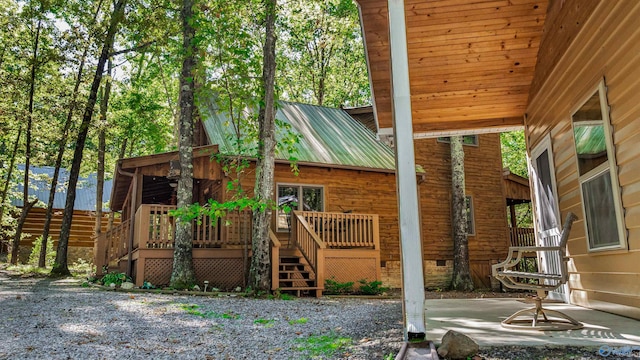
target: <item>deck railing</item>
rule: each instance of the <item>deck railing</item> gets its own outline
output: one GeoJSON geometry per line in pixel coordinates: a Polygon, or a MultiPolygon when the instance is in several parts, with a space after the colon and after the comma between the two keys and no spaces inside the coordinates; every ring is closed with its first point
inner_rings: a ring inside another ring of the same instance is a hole
{"type": "Polygon", "coordinates": [[[379,249],[379,224],[378,215],[374,214],[338,213],[304,211],[296,211],[295,213],[304,218],[311,228],[326,245],[331,248],[366,248],[379,249]]]}
{"type": "MultiPolygon", "coordinates": [[[[236,211],[229,213],[224,217],[213,220],[206,215],[193,220],[193,248],[213,248],[251,246],[251,211],[236,211]]],[[[133,250],[140,248],[155,249],[170,249],[174,247],[175,225],[176,219],[170,213],[176,206],[143,204],[136,210],[133,243],[133,250]]],[[[128,254],[128,241],[130,233],[130,220],[127,219],[117,226],[110,230],[101,234],[98,243],[107,244],[106,257],[107,262],[122,258],[128,254]]]]}
{"type": "MultiPolygon", "coordinates": [[[[192,221],[193,231],[193,248],[217,248],[225,246],[242,246],[250,244],[251,230],[251,211],[234,211],[221,218],[213,219],[205,215],[200,216],[192,221]]],[[[169,212],[177,207],[173,206],[155,205],[142,204],[136,213],[136,234],[134,242],[134,248],[173,248],[176,219],[169,212]]]]}
{"type": "Polygon", "coordinates": [[[510,238],[510,242],[511,246],[536,246],[535,233],[534,228],[518,228],[510,227],[509,230],[510,238]]]}
{"type": "Polygon", "coordinates": [[[302,214],[303,212],[294,211],[291,218],[292,220],[291,225],[294,244],[302,254],[314,273],[316,278],[316,282],[318,287],[324,286],[324,249],[326,248],[326,244],[321,240],[302,214]]]}
{"type": "Polygon", "coordinates": [[[122,257],[128,253],[128,241],[130,233],[130,221],[128,220],[123,221],[117,226],[100,234],[98,242],[102,244],[106,244],[106,259],[98,258],[96,265],[101,268],[104,265],[108,265],[111,260],[114,260],[122,257]]]}

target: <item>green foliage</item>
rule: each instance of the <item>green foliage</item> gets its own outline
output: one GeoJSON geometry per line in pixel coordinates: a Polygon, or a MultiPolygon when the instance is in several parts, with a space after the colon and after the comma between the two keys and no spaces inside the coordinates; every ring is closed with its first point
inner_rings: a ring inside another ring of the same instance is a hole
{"type": "Polygon", "coordinates": [[[273,210],[278,209],[274,200],[260,201],[254,198],[243,197],[221,203],[209,198],[207,205],[201,205],[197,203],[170,211],[170,215],[177,217],[181,221],[188,222],[201,217],[202,216],[207,216],[211,218],[215,224],[219,218],[225,217],[230,211],[241,211],[249,209],[253,211],[265,211],[268,207],[273,210]]]}
{"type": "Polygon", "coordinates": [[[131,278],[126,275],[127,274],[116,272],[111,272],[106,274],[105,274],[100,281],[104,286],[110,286],[111,283],[116,284],[116,286],[120,286],[123,283],[129,281],[127,282],[132,282],[131,278]]]}
{"type": "MultiPolygon", "coordinates": [[[[42,244],[42,236],[38,236],[33,242],[33,243],[30,255],[29,254],[28,264],[36,266],[38,265],[39,258],[41,250],[42,244]]],[[[56,254],[56,250],[53,248],[52,241],[49,239],[47,243],[47,250],[45,258],[45,267],[52,267],[55,260],[56,254]]]]}
{"type": "Polygon", "coordinates": [[[289,324],[291,325],[306,324],[308,321],[308,319],[303,317],[302,318],[291,320],[289,320],[289,324]]]}
{"type": "Polygon", "coordinates": [[[389,290],[387,287],[383,287],[381,281],[374,280],[370,282],[365,279],[359,280],[359,288],[354,290],[354,282],[337,282],[333,276],[332,279],[326,279],[324,293],[328,295],[362,294],[363,295],[379,295],[389,290]]]}
{"type": "Polygon", "coordinates": [[[293,295],[286,293],[281,293],[278,298],[281,300],[287,301],[296,299],[297,298],[293,295]]]}
{"type": "Polygon", "coordinates": [[[370,92],[363,44],[357,8],[354,2],[350,0],[297,1],[285,0],[282,10],[284,14],[280,23],[280,41],[277,56],[279,78],[277,82],[282,87],[283,97],[295,101],[335,107],[343,105],[356,106],[370,103],[370,92]]]}
{"type": "Polygon", "coordinates": [[[323,357],[331,357],[340,350],[344,349],[352,344],[352,339],[347,337],[342,337],[332,331],[328,334],[324,335],[311,335],[305,338],[300,338],[296,339],[296,345],[294,349],[301,352],[305,352],[306,355],[312,358],[323,357]]]}
{"type": "Polygon", "coordinates": [[[7,270],[18,273],[22,275],[29,276],[36,276],[38,277],[43,276],[43,277],[48,275],[49,270],[45,268],[40,268],[36,266],[32,265],[24,265],[21,264],[17,265],[12,265],[7,267],[7,270]]]}
{"type": "Polygon", "coordinates": [[[353,292],[353,288],[354,282],[345,282],[343,283],[336,281],[334,277],[330,279],[325,279],[325,286],[324,293],[330,295],[339,295],[348,294],[353,292]]]}
{"type": "Polygon", "coordinates": [[[528,170],[526,156],[526,144],[524,135],[524,131],[520,130],[518,131],[505,132],[500,134],[502,157],[502,163],[504,168],[508,168],[512,173],[528,179],[528,170]]]}
{"type": "Polygon", "coordinates": [[[262,325],[266,328],[270,328],[274,326],[275,324],[275,319],[269,319],[259,318],[257,319],[256,319],[252,322],[256,325],[262,325]]]}
{"type": "Polygon", "coordinates": [[[228,311],[223,313],[219,313],[214,311],[204,311],[204,312],[200,310],[200,306],[195,304],[178,304],[180,308],[189,314],[192,315],[205,318],[218,318],[236,320],[241,318],[239,314],[235,314],[234,312],[228,311]]]}
{"type": "MultiPolygon", "coordinates": [[[[82,277],[89,279],[94,277],[96,273],[96,269],[95,265],[91,262],[85,260],[79,257],[76,261],[69,266],[69,269],[72,275],[82,277]]],[[[54,254],[55,256],[55,251],[54,254]]]]}
{"type": "MultiPolygon", "coordinates": [[[[503,167],[509,169],[512,173],[528,179],[528,171],[526,145],[524,131],[519,131],[505,132],[500,134],[501,143],[502,161],[503,167]]],[[[516,222],[518,227],[533,227],[533,222],[531,210],[531,204],[516,204],[516,222]]],[[[511,218],[509,210],[507,207],[507,217],[511,218]]]]}
{"type": "Polygon", "coordinates": [[[389,290],[387,287],[382,287],[382,281],[373,281],[369,282],[365,279],[358,280],[360,284],[359,293],[366,295],[379,295],[389,290]]]}

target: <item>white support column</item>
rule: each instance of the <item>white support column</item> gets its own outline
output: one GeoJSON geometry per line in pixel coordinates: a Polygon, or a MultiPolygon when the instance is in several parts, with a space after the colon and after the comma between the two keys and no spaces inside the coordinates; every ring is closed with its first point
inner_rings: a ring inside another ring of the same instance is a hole
{"type": "Polygon", "coordinates": [[[410,337],[424,337],[425,332],[424,305],[424,283],[420,223],[413,136],[412,118],[406,32],[404,0],[388,0],[391,57],[392,99],[392,107],[396,156],[396,177],[399,213],[401,254],[402,266],[403,308],[405,326],[404,335],[406,340],[410,337]]]}

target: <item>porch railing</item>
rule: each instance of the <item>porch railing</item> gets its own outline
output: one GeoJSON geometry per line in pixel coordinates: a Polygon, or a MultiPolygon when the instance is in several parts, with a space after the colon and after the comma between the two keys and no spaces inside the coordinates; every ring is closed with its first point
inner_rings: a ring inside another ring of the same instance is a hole
{"type": "MultiPolygon", "coordinates": [[[[221,218],[213,219],[205,215],[200,216],[192,221],[193,231],[193,248],[219,248],[225,246],[242,246],[250,244],[251,224],[251,211],[234,211],[221,218]]],[[[176,219],[168,213],[177,207],[173,206],[155,205],[142,204],[136,212],[136,225],[137,229],[134,242],[134,248],[173,248],[176,219]]]]}
{"type": "Polygon", "coordinates": [[[510,227],[509,230],[510,238],[510,242],[511,246],[536,246],[535,233],[534,228],[518,228],[510,227]]]}
{"type": "MultiPolygon", "coordinates": [[[[205,215],[193,220],[193,248],[213,248],[251,246],[251,211],[236,211],[228,213],[225,217],[214,220],[205,215]]],[[[175,219],[169,212],[177,207],[173,206],[142,204],[136,211],[133,244],[133,250],[141,248],[152,249],[169,249],[174,247],[175,219]]],[[[101,234],[98,243],[107,245],[106,254],[107,262],[122,258],[129,253],[128,244],[131,222],[127,219],[117,226],[110,230],[101,234]]]]}
{"type": "Polygon", "coordinates": [[[311,268],[315,276],[316,282],[316,286],[320,287],[324,287],[324,249],[326,249],[326,244],[322,241],[314,230],[306,220],[302,212],[294,211],[291,218],[292,219],[291,226],[294,244],[301,253],[311,268]]]}
{"type": "Polygon", "coordinates": [[[326,212],[296,211],[295,213],[303,218],[326,246],[332,248],[366,248],[379,249],[379,220],[377,214],[334,213],[326,212]]]}
{"type": "Polygon", "coordinates": [[[103,265],[107,264],[111,261],[122,257],[128,253],[128,241],[130,233],[130,220],[124,220],[117,226],[105,232],[100,235],[101,239],[100,240],[104,243],[108,241],[107,250],[108,257],[103,265]]]}

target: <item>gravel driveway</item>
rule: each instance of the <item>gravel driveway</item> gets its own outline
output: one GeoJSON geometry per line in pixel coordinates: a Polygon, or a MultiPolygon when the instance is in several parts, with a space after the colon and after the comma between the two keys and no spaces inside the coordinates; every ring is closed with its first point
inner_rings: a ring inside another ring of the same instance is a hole
{"type": "Polygon", "coordinates": [[[389,354],[396,354],[402,343],[401,300],[333,299],[260,300],[235,297],[213,297],[104,291],[93,287],[82,288],[78,280],[54,280],[39,278],[11,278],[0,272],[0,359],[277,359],[337,358],[342,359],[382,359],[389,354]],[[342,348],[330,354],[331,344],[343,344],[342,348]]]}

